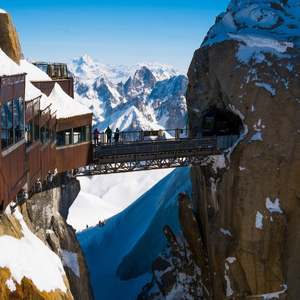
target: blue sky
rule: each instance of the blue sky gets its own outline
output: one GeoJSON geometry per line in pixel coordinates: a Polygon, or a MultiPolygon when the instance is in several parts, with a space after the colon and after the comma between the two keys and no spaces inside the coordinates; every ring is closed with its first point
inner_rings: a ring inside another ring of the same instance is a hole
{"type": "Polygon", "coordinates": [[[23,50],[25,57],[36,60],[67,61],[86,53],[104,63],[113,64],[133,64],[141,62],[159,62],[173,65],[182,71],[186,71],[191,60],[194,50],[198,48],[209,27],[213,24],[216,16],[226,8],[228,0],[138,0],[87,0],[83,1],[73,0],[1,0],[1,7],[11,13],[20,36],[23,50]]]}

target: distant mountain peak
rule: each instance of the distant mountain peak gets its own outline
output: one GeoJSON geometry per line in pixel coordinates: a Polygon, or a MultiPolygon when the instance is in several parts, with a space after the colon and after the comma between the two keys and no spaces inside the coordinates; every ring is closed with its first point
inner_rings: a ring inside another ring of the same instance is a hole
{"type": "Polygon", "coordinates": [[[86,54],[72,61],[69,67],[75,78],[75,95],[77,99],[88,107],[94,111],[94,123],[101,131],[109,125],[113,128],[119,127],[120,130],[137,129],[157,129],[166,127],[184,127],[186,110],[185,95],[187,83],[187,76],[178,73],[173,67],[167,65],[156,63],[144,63],[133,66],[115,65],[103,65],[86,54]]]}

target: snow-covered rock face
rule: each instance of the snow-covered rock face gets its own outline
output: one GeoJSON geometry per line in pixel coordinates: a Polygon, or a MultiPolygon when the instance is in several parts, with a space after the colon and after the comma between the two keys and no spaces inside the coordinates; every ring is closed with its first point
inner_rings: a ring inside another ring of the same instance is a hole
{"type": "Polygon", "coordinates": [[[0,219],[0,243],[1,247],[0,264],[0,289],[1,299],[23,299],[27,298],[36,299],[73,299],[63,265],[58,255],[43,242],[32,230],[18,208],[14,213],[10,213],[10,208],[7,209],[0,219]]]}
{"type": "Polygon", "coordinates": [[[134,75],[134,76],[129,78],[124,85],[124,91],[125,95],[129,98],[133,98],[138,97],[142,98],[148,96],[148,95],[153,88],[156,82],[156,80],[154,76],[150,70],[147,67],[143,66],[142,68],[137,70],[134,75]]]}
{"type": "Polygon", "coordinates": [[[153,89],[149,97],[150,102],[155,111],[156,118],[163,127],[168,128],[183,128],[187,126],[186,121],[186,112],[187,110],[185,98],[185,92],[187,88],[188,81],[186,77],[181,75],[174,77],[158,82],[153,89]]]}
{"type": "Polygon", "coordinates": [[[121,130],[129,130],[152,129],[185,127],[186,111],[185,95],[187,83],[187,78],[183,75],[178,74],[174,69],[166,65],[154,64],[140,64],[132,67],[120,66],[110,66],[101,64],[93,60],[90,56],[84,55],[83,57],[73,60],[69,67],[75,78],[75,95],[78,100],[90,108],[94,113],[94,123],[100,130],[104,130],[109,124],[112,129],[118,128],[121,130]]]}
{"type": "Polygon", "coordinates": [[[206,38],[203,43],[203,46],[221,42],[225,40],[234,39],[239,39],[239,35],[254,37],[258,39],[263,43],[262,47],[266,47],[274,50],[290,48],[295,44],[299,45],[300,25],[300,4],[298,0],[288,0],[290,1],[275,0],[271,1],[267,0],[232,0],[228,7],[227,11],[218,16],[216,23],[210,30],[206,38]]]}
{"type": "Polygon", "coordinates": [[[227,11],[219,16],[202,45],[195,53],[189,71],[189,85],[187,93],[187,101],[191,131],[198,130],[203,118],[203,113],[212,106],[230,110],[240,116],[246,131],[222,169],[215,170],[213,165],[193,168],[194,202],[206,246],[209,268],[206,272],[208,281],[213,278],[209,285],[214,299],[237,298],[267,298],[263,295],[274,295],[280,291],[280,298],[299,299],[300,289],[300,281],[298,277],[300,261],[298,256],[293,250],[299,243],[299,203],[300,187],[299,183],[300,155],[300,92],[299,88],[300,58],[299,32],[300,24],[300,1],[246,1],[231,1],[227,11]],[[228,262],[227,257],[237,258],[233,263],[228,262]],[[288,290],[282,289],[287,284],[288,290]]]}

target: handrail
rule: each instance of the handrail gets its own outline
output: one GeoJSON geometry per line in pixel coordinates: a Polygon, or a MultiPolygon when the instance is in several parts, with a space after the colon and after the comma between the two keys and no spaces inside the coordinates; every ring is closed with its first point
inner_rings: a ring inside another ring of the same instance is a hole
{"type": "MultiPolygon", "coordinates": [[[[170,128],[168,129],[153,129],[137,130],[132,130],[120,131],[120,133],[132,133],[147,132],[151,132],[149,131],[154,132],[159,131],[166,132],[180,130],[180,131],[184,131],[188,132],[189,129],[187,128],[170,128]]],[[[100,134],[105,134],[106,129],[102,131],[101,130],[100,134]]]]}
{"type": "MultiPolygon", "coordinates": [[[[161,140],[169,140],[173,139],[177,140],[188,136],[189,133],[188,128],[175,128],[173,129],[159,129],[139,130],[135,131],[131,130],[127,131],[122,131],[118,132],[118,138],[115,140],[116,132],[112,132],[111,139],[118,143],[125,144],[123,143],[146,141],[150,139],[161,140]]],[[[112,144],[108,136],[105,132],[99,132],[97,137],[95,131],[93,133],[94,143],[99,143],[104,145],[107,144],[112,144]]]]}

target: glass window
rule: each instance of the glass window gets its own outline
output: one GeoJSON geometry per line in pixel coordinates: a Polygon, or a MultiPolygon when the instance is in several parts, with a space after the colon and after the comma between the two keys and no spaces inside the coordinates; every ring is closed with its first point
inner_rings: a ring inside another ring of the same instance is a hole
{"type": "Polygon", "coordinates": [[[64,144],[64,132],[57,132],[56,137],[56,142],[58,146],[63,146],[64,144]]]}
{"type": "Polygon", "coordinates": [[[11,101],[4,103],[1,107],[1,141],[2,149],[4,149],[8,147],[14,143],[13,121],[13,105],[12,101],[11,101]]]}
{"type": "Polygon", "coordinates": [[[20,99],[15,99],[13,102],[13,121],[14,137],[14,141],[15,143],[21,140],[24,136],[24,104],[22,98],[18,98],[20,99]]]}
{"type": "Polygon", "coordinates": [[[58,146],[72,145],[74,139],[72,139],[72,130],[67,130],[65,131],[57,132],[56,135],[56,142],[58,146]]]}
{"type": "Polygon", "coordinates": [[[62,75],[63,78],[67,78],[68,77],[67,66],[65,65],[61,65],[62,75]]]}
{"type": "Polygon", "coordinates": [[[63,144],[67,145],[71,145],[72,143],[72,139],[71,130],[67,131],[65,131],[65,138],[64,136],[65,143],[63,144]]]}
{"type": "Polygon", "coordinates": [[[91,140],[91,127],[89,126],[84,126],[80,127],[64,131],[61,131],[56,133],[56,143],[59,147],[60,146],[83,143],[91,140]]]}
{"type": "Polygon", "coordinates": [[[46,73],[49,73],[47,72],[48,70],[48,65],[46,64],[36,64],[37,67],[46,73]]]}
{"type": "Polygon", "coordinates": [[[86,136],[85,127],[78,127],[80,128],[76,128],[73,130],[74,140],[74,144],[84,142],[86,140],[86,136]]]}

